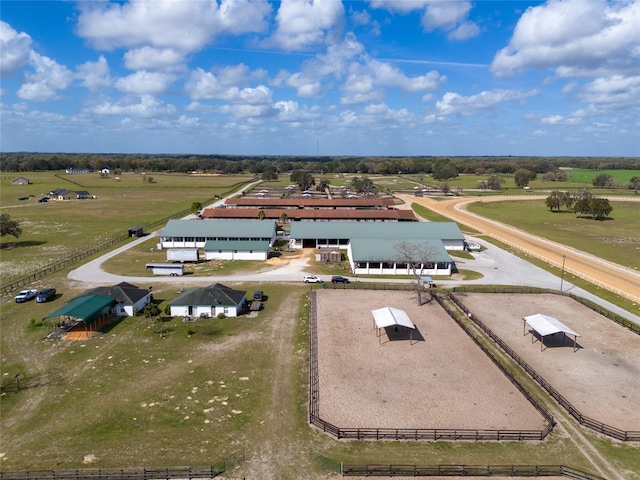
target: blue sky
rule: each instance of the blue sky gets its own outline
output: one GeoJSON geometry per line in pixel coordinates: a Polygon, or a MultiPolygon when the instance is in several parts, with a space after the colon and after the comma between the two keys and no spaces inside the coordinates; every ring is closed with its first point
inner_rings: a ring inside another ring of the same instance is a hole
{"type": "Polygon", "coordinates": [[[241,0],[65,1],[3,1],[0,5],[0,151],[273,155],[480,155],[639,156],[640,144],[640,0],[460,1],[438,0],[381,0],[359,1],[320,0],[246,1],[241,0]]]}

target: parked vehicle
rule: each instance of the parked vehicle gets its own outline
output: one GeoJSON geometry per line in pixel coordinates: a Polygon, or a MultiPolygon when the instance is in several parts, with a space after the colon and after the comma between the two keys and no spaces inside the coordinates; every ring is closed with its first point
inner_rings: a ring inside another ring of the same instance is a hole
{"type": "Polygon", "coordinates": [[[54,299],[56,294],[56,289],[52,288],[47,288],[42,290],[37,294],[36,298],[36,302],[40,303],[47,302],[54,299]]]}
{"type": "Polygon", "coordinates": [[[14,298],[16,303],[21,303],[26,302],[36,297],[38,293],[38,290],[34,289],[26,289],[28,290],[23,290],[18,293],[14,298]]]}
{"type": "Polygon", "coordinates": [[[314,275],[308,275],[304,277],[304,282],[307,283],[322,283],[323,281],[322,279],[314,275]]]}
{"type": "Polygon", "coordinates": [[[331,282],[335,284],[338,283],[349,284],[350,282],[351,281],[347,278],[342,276],[332,276],[331,278],[331,282]]]}
{"type": "Polygon", "coordinates": [[[48,202],[49,198],[47,197],[43,197],[38,200],[39,203],[43,203],[48,202]]]}
{"type": "Polygon", "coordinates": [[[262,301],[263,299],[263,291],[259,290],[256,290],[253,295],[253,301],[262,301]]]}

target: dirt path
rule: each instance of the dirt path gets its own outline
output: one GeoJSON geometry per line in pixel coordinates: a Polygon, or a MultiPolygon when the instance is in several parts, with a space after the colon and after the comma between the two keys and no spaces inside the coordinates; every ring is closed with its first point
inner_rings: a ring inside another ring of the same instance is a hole
{"type": "MultiPolygon", "coordinates": [[[[587,280],[599,286],[635,302],[640,302],[640,274],[629,269],[612,263],[561,244],[537,237],[528,233],[482,217],[465,210],[465,205],[480,200],[476,198],[456,198],[449,200],[437,201],[430,198],[412,197],[407,195],[398,197],[408,203],[417,203],[453,220],[473,228],[559,268],[562,268],[564,255],[565,271],[587,280]]],[[[497,196],[491,198],[483,197],[482,201],[528,200],[539,200],[545,196],[497,196]]],[[[630,199],[634,201],[640,201],[640,199],[630,199]]]]}
{"type": "Polygon", "coordinates": [[[266,333],[273,348],[273,365],[270,382],[270,399],[265,414],[260,442],[256,451],[252,453],[250,458],[246,464],[242,466],[242,471],[249,478],[257,478],[268,479],[278,478],[282,471],[283,466],[300,464],[300,453],[295,439],[296,431],[296,426],[293,420],[296,416],[296,390],[294,370],[294,365],[296,361],[296,354],[293,350],[299,304],[299,300],[294,301],[293,295],[290,300],[283,302],[275,321],[270,324],[266,333]]]}

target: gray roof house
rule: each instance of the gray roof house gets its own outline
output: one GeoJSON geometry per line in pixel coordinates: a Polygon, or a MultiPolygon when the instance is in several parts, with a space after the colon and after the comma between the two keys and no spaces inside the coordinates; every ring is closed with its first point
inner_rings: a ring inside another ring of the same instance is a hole
{"type": "Polygon", "coordinates": [[[27,185],[31,183],[29,179],[25,177],[21,176],[14,179],[11,181],[11,185],[27,185]]]}
{"type": "Polygon", "coordinates": [[[276,222],[272,220],[238,220],[224,219],[222,220],[170,220],[160,234],[160,242],[163,248],[203,248],[208,241],[255,241],[268,242],[270,247],[276,239],[276,222]]]}
{"type": "Polygon", "coordinates": [[[97,295],[113,298],[117,302],[115,314],[119,316],[132,316],[145,307],[152,299],[151,289],[143,289],[126,282],[122,282],[118,284],[110,286],[102,286],[91,289],[84,292],[76,298],[97,295]]]}
{"type": "Polygon", "coordinates": [[[228,317],[236,317],[241,313],[245,305],[246,291],[235,290],[220,283],[201,288],[194,288],[186,290],[173,300],[169,302],[171,312],[171,316],[204,317],[216,317],[221,314],[223,314],[228,317]]]}

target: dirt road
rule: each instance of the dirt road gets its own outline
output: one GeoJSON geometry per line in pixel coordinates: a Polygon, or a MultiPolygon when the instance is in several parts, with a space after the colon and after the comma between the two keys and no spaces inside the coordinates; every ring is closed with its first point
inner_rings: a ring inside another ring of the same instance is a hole
{"type": "MultiPolygon", "coordinates": [[[[614,264],[564,245],[547,240],[471,213],[465,210],[466,205],[480,199],[476,198],[456,198],[448,200],[438,201],[430,198],[406,196],[398,196],[408,204],[418,203],[434,211],[455,221],[478,230],[487,235],[503,242],[559,268],[564,267],[566,272],[577,276],[630,300],[640,303],[640,273],[624,267],[614,264]]],[[[483,197],[483,201],[529,200],[538,200],[546,197],[540,196],[497,196],[495,197],[483,197]]]]}

